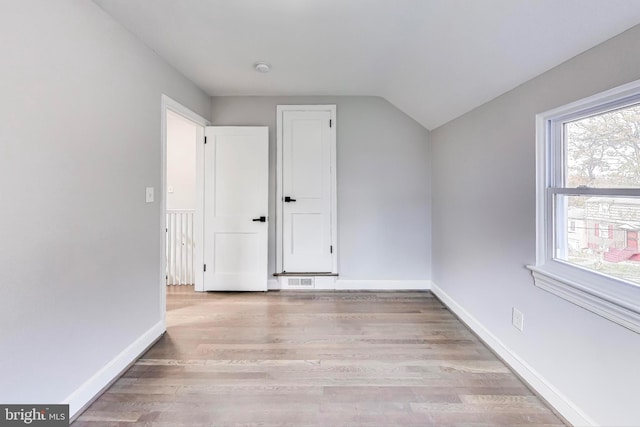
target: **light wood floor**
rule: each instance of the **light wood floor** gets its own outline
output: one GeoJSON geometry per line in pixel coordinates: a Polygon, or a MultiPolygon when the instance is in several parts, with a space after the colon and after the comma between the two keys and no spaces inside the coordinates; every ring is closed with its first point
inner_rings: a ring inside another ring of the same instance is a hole
{"type": "Polygon", "coordinates": [[[75,422],[74,426],[297,426],[563,426],[562,422],[500,361],[429,292],[280,292],[258,293],[195,293],[192,287],[176,287],[168,290],[167,334],[75,422]]]}

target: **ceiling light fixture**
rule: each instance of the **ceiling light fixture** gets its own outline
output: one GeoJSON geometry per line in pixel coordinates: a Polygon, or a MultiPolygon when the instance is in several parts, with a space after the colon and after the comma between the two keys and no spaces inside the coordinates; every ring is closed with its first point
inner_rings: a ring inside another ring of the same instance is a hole
{"type": "Polygon", "coordinates": [[[267,73],[270,71],[271,67],[267,63],[261,62],[257,62],[259,63],[255,63],[254,66],[255,70],[261,73],[267,73]]]}

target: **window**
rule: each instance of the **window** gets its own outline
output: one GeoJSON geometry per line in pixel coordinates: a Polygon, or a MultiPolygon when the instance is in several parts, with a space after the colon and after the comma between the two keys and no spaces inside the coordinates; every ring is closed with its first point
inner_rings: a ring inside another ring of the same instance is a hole
{"type": "Polygon", "coordinates": [[[530,267],[536,285],[628,328],[640,333],[640,251],[635,240],[630,245],[628,235],[640,232],[640,81],[638,81],[542,114],[537,115],[537,248],[536,265],[530,267]],[[576,222],[584,225],[576,228],[576,222]]]}

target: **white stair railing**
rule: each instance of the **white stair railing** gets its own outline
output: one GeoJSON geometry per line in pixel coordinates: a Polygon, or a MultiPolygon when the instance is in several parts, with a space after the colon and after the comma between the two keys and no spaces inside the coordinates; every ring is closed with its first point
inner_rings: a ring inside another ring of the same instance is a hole
{"type": "Polygon", "coordinates": [[[167,285],[191,285],[195,283],[194,264],[194,210],[167,210],[166,227],[166,247],[167,269],[166,275],[167,285]]]}

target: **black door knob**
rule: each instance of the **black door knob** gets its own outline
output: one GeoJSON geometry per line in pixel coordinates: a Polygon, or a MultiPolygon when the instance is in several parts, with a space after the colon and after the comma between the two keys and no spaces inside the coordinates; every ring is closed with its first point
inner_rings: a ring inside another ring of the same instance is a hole
{"type": "Polygon", "coordinates": [[[284,201],[285,202],[289,203],[290,202],[296,202],[296,199],[292,199],[291,197],[287,196],[285,196],[284,201]]]}
{"type": "Polygon", "coordinates": [[[252,219],[253,222],[266,222],[266,217],[264,216],[260,216],[262,217],[252,219]]]}

